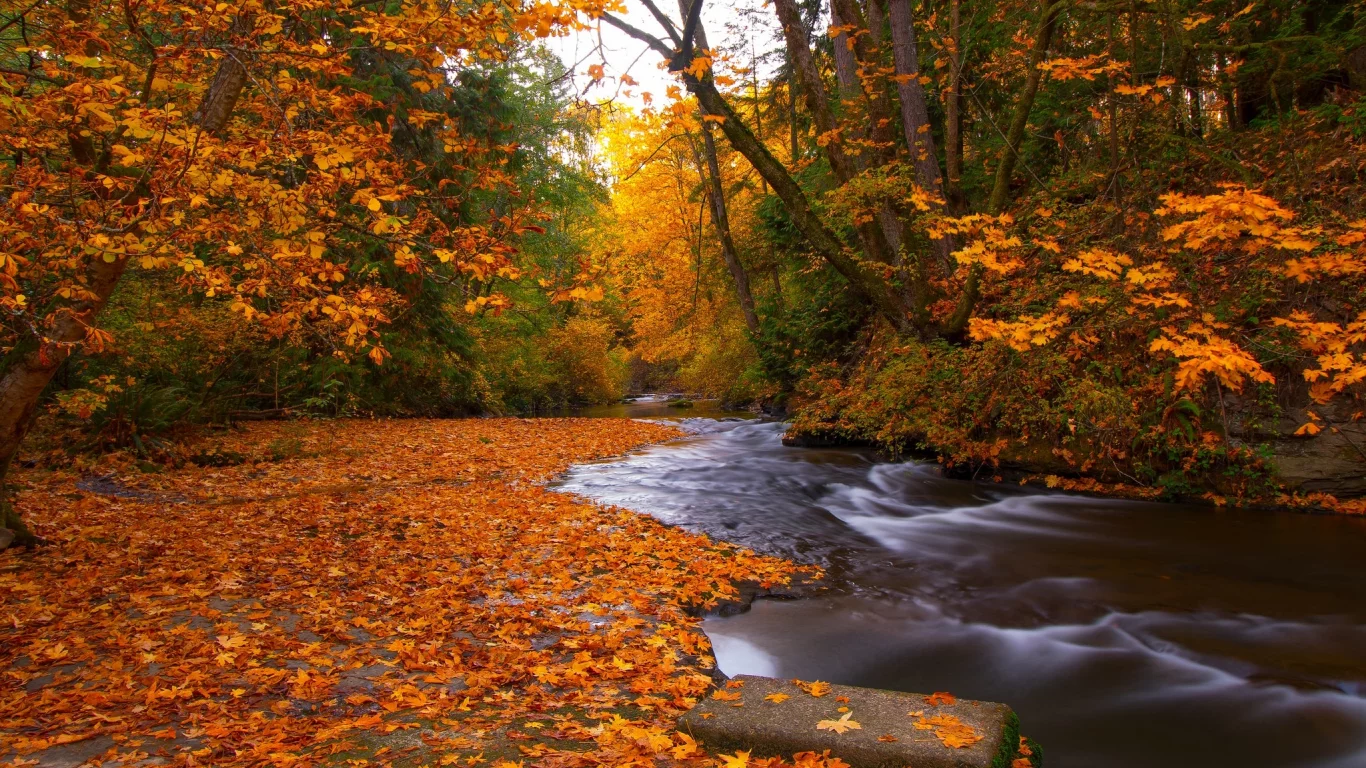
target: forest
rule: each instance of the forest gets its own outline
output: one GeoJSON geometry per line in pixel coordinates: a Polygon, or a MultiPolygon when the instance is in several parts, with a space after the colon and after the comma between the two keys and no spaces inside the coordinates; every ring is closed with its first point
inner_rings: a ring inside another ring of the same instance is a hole
{"type": "MultiPolygon", "coordinates": [[[[430,0],[0,0],[0,551],[0,666],[15,679],[0,688],[0,760],[95,742],[128,762],[146,758],[90,713],[111,707],[188,765],[308,765],[356,748],[351,735],[413,710],[465,733],[441,747],[473,767],[481,735],[568,706],[600,722],[555,721],[551,739],[487,748],[491,765],[648,765],[710,760],[671,719],[711,691],[698,617],[757,583],[775,589],[821,577],[769,552],[558,498],[542,487],[572,467],[680,436],[677,426],[553,419],[663,393],[681,418],[695,401],[785,424],[782,444],[937,465],[941,478],[1142,501],[1362,516],[1366,502],[1366,9],[1348,0],[430,0]],[[303,643],[264,617],[285,605],[318,637],[373,634],[414,674],[341,699],[328,697],[358,656],[312,645],[306,666],[278,666],[303,643]],[[614,613],[610,637],[562,615],[521,607],[552,598],[614,613]],[[216,628],[160,624],[158,599],[216,628]],[[182,677],[130,677],[155,657],[182,677]],[[55,669],[57,687],[24,693],[40,669],[55,669]],[[579,593],[543,573],[549,562],[582,583],[579,593]],[[483,544],[455,534],[487,525],[483,544]]],[[[1027,739],[1011,737],[999,765],[1037,766],[1027,739]]],[[[947,724],[944,748],[973,748],[972,728],[947,724]]],[[[795,765],[848,768],[828,751],[797,754],[795,765]]],[[[736,751],[725,768],[781,764],[736,751]]],[[[397,757],[365,741],[374,765],[397,757]]]]}
{"type": "Polygon", "coordinates": [[[242,4],[195,11],[159,3],[14,3],[3,12],[4,251],[1,257],[4,467],[23,451],[55,463],[115,450],[152,464],[183,461],[172,446],[184,431],[264,418],[533,414],[654,389],[687,392],[789,416],[795,439],[873,443],[893,455],[927,452],[969,477],[1012,471],[1063,486],[1169,498],[1202,496],[1339,507],[1361,492],[1366,443],[1360,424],[1364,345],[1360,95],[1366,68],[1356,7],[1346,3],[1011,4],[783,3],[751,24],[745,49],[708,48],[704,7],[659,27],[673,9],[566,4],[462,6],[448,3],[242,4]],[[541,41],[598,24],[626,31],[676,82],[650,94],[601,49],[570,68],[541,41]]]}

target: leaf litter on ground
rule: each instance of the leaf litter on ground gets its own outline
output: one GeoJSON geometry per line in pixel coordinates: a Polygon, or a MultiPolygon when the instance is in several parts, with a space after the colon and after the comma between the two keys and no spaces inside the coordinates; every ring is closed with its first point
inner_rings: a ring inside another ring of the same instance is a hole
{"type": "MultiPolygon", "coordinates": [[[[519,764],[556,768],[597,765],[718,764],[672,722],[712,690],[710,650],[695,609],[738,597],[737,581],[776,585],[791,580],[796,566],[658,523],[650,518],[556,493],[544,484],[572,464],[611,456],[678,435],[673,427],[627,420],[485,419],[260,424],[216,439],[210,451],[245,457],[240,464],[101,478],[120,493],[93,493],[75,473],[31,470],[19,474],[19,502],[51,544],[32,554],[0,554],[0,759],[21,765],[56,749],[86,748],[95,763],[132,765],[158,757],[175,766],[519,764]],[[294,448],[282,459],[276,447],[284,440],[294,448]]],[[[797,765],[837,768],[838,758],[803,753],[797,765]]]]}

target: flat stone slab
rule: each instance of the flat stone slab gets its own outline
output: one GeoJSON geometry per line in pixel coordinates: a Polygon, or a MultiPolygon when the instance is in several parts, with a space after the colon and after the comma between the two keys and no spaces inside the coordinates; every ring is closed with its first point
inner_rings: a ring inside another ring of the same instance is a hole
{"type": "Polygon", "coordinates": [[[683,716],[678,725],[712,753],[750,751],[753,757],[781,757],[789,759],[796,753],[828,751],[855,768],[1009,768],[1019,743],[1018,718],[1008,706],[997,703],[961,700],[945,695],[925,695],[837,685],[816,684],[745,675],[737,676],[683,716]],[[837,725],[847,715],[844,727],[837,725]]]}

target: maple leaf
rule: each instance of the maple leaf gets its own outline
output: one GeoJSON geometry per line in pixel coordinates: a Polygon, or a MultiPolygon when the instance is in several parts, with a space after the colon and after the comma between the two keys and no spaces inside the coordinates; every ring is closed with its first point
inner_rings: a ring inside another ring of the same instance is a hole
{"type": "Polygon", "coordinates": [[[679,731],[673,735],[681,742],[670,750],[671,755],[676,759],[681,760],[701,754],[700,748],[692,736],[686,733],[679,731]]]}
{"type": "Polygon", "coordinates": [[[763,698],[767,701],[773,702],[775,704],[784,702],[791,697],[787,694],[786,694],[780,692],[767,695],[763,698]]]}
{"type": "Polygon", "coordinates": [[[953,705],[956,701],[956,697],[949,693],[940,691],[942,692],[935,692],[924,698],[925,703],[930,706],[947,705],[953,705]]]}
{"type": "Polygon", "coordinates": [[[805,682],[798,680],[792,681],[800,688],[811,696],[819,698],[829,694],[831,690],[830,684],[822,681],[805,682]]]}
{"type": "Polygon", "coordinates": [[[733,755],[727,755],[723,754],[719,755],[723,761],[723,768],[748,768],[751,751],[738,751],[733,755]]]}
{"type": "Polygon", "coordinates": [[[956,716],[944,714],[926,718],[920,716],[913,725],[917,730],[931,730],[944,746],[948,748],[968,748],[985,737],[972,726],[962,722],[956,716]]]}
{"type": "Polygon", "coordinates": [[[828,730],[833,731],[838,734],[842,734],[849,730],[856,730],[861,729],[861,725],[856,721],[851,720],[852,712],[848,712],[837,720],[824,719],[817,723],[817,730],[828,730]]]}

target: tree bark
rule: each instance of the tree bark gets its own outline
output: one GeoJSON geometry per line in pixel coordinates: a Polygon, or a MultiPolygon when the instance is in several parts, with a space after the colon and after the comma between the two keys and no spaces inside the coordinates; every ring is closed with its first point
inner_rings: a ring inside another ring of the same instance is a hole
{"type": "MultiPolygon", "coordinates": [[[[717,148],[704,112],[701,122],[705,168],[698,168],[704,178],[714,227],[719,239],[723,258],[733,279],[737,298],[747,327],[751,334],[758,334],[759,325],[749,281],[734,244],[728,216],[724,187],[720,173],[717,148]]],[[[709,48],[704,28],[699,19],[696,25],[695,33],[697,44],[703,48],[709,48]]],[[[690,18],[689,0],[679,0],[679,8],[684,18],[690,18]]],[[[756,115],[758,108],[757,97],[755,101],[756,115]]]]}
{"type": "Polygon", "coordinates": [[[1007,134],[1006,146],[1002,150],[987,208],[992,215],[999,215],[1007,201],[1010,181],[1019,159],[1019,151],[1043,74],[1039,66],[1046,59],[1063,0],[1042,0],[1040,21],[1029,57],[1025,88],[1018,99],[1007,134]]]}
{"type": "Polygon", "coordinates": [[[873,304],[880,314],[900,330],[908,328],[909,308],[902,298],[883,280],[846,251],[844,245],[813,210],[804,192],[783,166],[749,130],[731,108],[712,83],[685,75],[685,84],[698,99],[705,113],[722,117],[721,129],[733,147],[743,155],[774,190],[794,224],[820,256],[848,281],[852,287],[873,304]]]}
{"type": "Polygon", "coordinates": [[[753,334],[759,333],[759,324],[748,278],[733,241],[725,199],[724,188],[721,178],[715,142],[709,127],[704,120],[702,128],[706,169],[703,174],[706,178],[713,222],[719,238],[723,257],[734,281],[736,296],[749,331],[753,334]]]}
{"type": "MultiPolygon", "coordinates": [[[[849,3],[835,0],[830,5],[833,27],[839,30],[833,40],[836,75],[847,125],[856,124],[857,114],[851,109],[860,103],[865,104],[867,119],[852,131],[859,140],[869,139],[868,132],[861,125],[887,125],[890,121],[881,120],[886,114],[879,114],[878,100],[866,93],[859,75],[859,60],[856,55],[858,32],[863,29],[861,19],[845,16],[856,11],[849,3]],[[851,36],[847,27],[853,27],[855,34],[851,36]]],[[[876,216],[892,263],[899,266],[903,262],[904,226],[889,204],[884,203],[876,216]]],[[[875,154],[865,149],[852,157],[856,172],[864,172],[876,161],[875,154]]],[[[871,138],[876,142],[890,144],[878,130],[873,129],[871,138]]]]}
{"type": "Polygon", "coordinates": [[[946,181],[945,194],[951,214],[961,214],[966,208],[961,187],[961,180],[963,164],[962,122],[962,69],[960,0],[950,0],[950,19],[949,60],[952,81],[947,94],[945,135],[946,181]]]}
{"type": "MultiPolygon", "coordinates": [[[[987,212],[994,216],[1003,213],[1008,197],[1010,180],[1018,161],[1018,154],[1042,78],[1042,71],[1039,66],[1047,56],[1063,0],[1042,0],[1040,17],[1027,63],[1026,84],[1016,103],[1014,112],[998,162],[992,191],[987,204],[987,212]]],[[[980,296],[981,265],[975,263],[970,270],[955,310],[943,328],[944,335],[952,337],[959,336],[966,329],[973,310],[980,296]]]]}
{"type": "MultiPolygon", "coordinates": [[[[212,134],[219,134],[225,128],[250,77],[241,55],[231,46],[226,46],[214,77],[196,113],[196,121],[203,130],[212,134]]],[[[255,21],[254,14],[244,14],[235,19],[231,31],[234,36],[244,36],[253,29],[255,21]]]]}
{"type": "Polygon", "coordinates": [[[935,195],[942,194],[943,186],[934,139],[930,126],[929,114],[925,91],[919,80],[918,52],[914,32],[914,20],[909,0],[888,0],[888,13],[893,44],[893,57],[906,145],[913,162],[918,183],[928,192],[935,195]]]}
{"type": "MultiPolygon", "coordinates": [[[[888,18],[891,34],[896,87],[900,104],[906,146],[910,155],[918,185],[935,199],[945,200],[942,177],[930,121],[925,91],[919,80],[918,54],[914,31],[914,19],[909,0],[888,0],[888,18]]],[[[945,276],[953,273],[953,241],[947,236],[934,239],[934,254],[945,276]]]]}
{"type": "Polygon", "coordinates": [[[893,160],[895,155],[894,137],[895,132],[892,120],[893,109],[890,91],[886,88],[868,87],[861,77],[879,72],[883,67],[877,51],[868,34],[861,34],[867,30],[867,22],[856,0],[831,0],[832,13],[837,8],[844,23],[855,27],[852,52],[857,63],[855,78],[856,84],[866,103],[869,132],[875,144],[882,148],[868,153],[874,157],[881,157],[885,163],[893,160]]]}
{"type": "Polygon", "coordinates": [[[41,395],[60,365],[86,337],[87,331],[106,304],[126,267],[127,257],[108,262],[98,257],[87,270],[85,287],[92,296],[58,311],[49,334],[45,338],[17,346],[7,355],[0,378],[0,505],[3,509],[3,526],[16,532],[15,544],[28,545],[35,543],[35,539],[9,502],[6,483],[12,463],[33,421],[41,395]]]}
{"type": "MultiPolygon", "coordinates": [[[[798,76],[807,105],[819,135],[823,136],[825,152],[837,182],[842,186],[852,180],[859,172],[854,159],[846,150],[839,126],[830,107],[823,83],[817,70],[798,6],[794,0],[774,0],[788,52],[798,76]]],[[[889,265],[895,263],[895,254],[881,225],[863,221],[854,226],[860,245],[866,255],[876,261],[889,265]]]]}
{"type": "Polygon", "coordinates": [[[867,0],[866,7],[866,13],[868,24],[870,41],[874,48],[880,48],[883,41],[886,17],[883,0],[867,0]]]}
{"type": "Polygon", "coordinates": [[[832,26],[839,30],[832,41],[837,80],[842,104],[851,104],[856,102],[862,94],[862,89],[857,76],[857,67],[848,32],[843,29],[852,23],[840,16],[840,4],[832,2],[830,6],[832,26]]]}
{"type": "Polygon", "coordinates": [[[799,161],[800,154],[798,120],[797,101],[798,97],[797,93],[798,89],[795,67],[790,67],[788,75],[789,123],[790,155],[790,160],[794,165],[799,161]]]}
{"type": "Polygon", "coordinates": [[[847,183],[855,174],[850,158],[844,149],[844,142],[838,134],[838,126],[830,106],[823,82],[817,69],[802,21],[800,10],[794,0],[775,0],[775,5],[789,56],[801,88],[807,109],[818,133],[826,139],[825,150],[837,181],[841,184],[847,183]]]}

